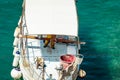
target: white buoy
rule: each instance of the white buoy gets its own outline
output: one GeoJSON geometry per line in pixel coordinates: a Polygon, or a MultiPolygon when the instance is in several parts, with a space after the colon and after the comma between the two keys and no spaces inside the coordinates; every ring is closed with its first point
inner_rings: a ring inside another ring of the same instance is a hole
{"type": "Polygon", "coordinates": [[[19,38],[15,38],[13,44],[14,47],[17,47],[18,46],[19,38]]]}
{"type": "Polygon", "coordinates": [[[11,70],[11,77],[15,79],[20,79],[22,75],[21,71],[18,69],[15,68],[11,70]]]}
{"type": "Polygon", "coordinates": [[[12,66],[15,67],[17,67],[20,59],[20,52],[18,50],[14,56],[13,62],[12,66]]]}
{"type": "Polygon", "coordinates": [[[14,32],[14,37],[18,37],[18,36],[20,32],[20,27],[16,27],[15,31],[14,32]]]}
{"type": "Polygon", "coordinates": [[[86,72],[84,70],[80,69],[79,73],[79,77],[82,78],[84,78],[86,76],[86,72]]]}
{"type": "Polygon", "coordinates": [[[14,57],[15,55],[18,50],[18,48],[16,47],[14,47],[13,53],[14,57]]]}

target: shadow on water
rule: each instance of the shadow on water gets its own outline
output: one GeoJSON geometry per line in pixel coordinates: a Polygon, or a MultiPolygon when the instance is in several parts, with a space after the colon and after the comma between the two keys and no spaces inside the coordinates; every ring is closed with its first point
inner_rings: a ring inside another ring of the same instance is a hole
{"type": "MultiPolygon", "coordinates": [[[[112,40],[112,38],[110,39],[108,38],[112,35],[110,35],[111,32],[109,31],[113,29],[109,29],[116,26],[111,23],[115,23],[113,22],[116,21],[115,17],[119,16],[118,14],[118,10],[113,8],[119,4],[114,5],[111,3],[115,3],[114,0],[109,1],[101,0],[93,0],[95,1],[87,0],[78,0],[76,5],[77,5],[78,12],[79,24],[80,28],[79,29],[79,34],[81,41],[85,41],[86,43],[86,45],[82,45],[81,54],[83,54],[85,57],[83,62],[81,66],[81,68],[85,70],[87,74],[85,78],[83,79],[79,79],[79,78],[76,80],[113,80],[113,78],[111,74],[112,73],[109,67],[111,59],[113,59],[109,52],[109,43],[107,42],[111,42],[108,40],[112,40]],[[112,10],[116,11],[117,13],[112,12],[112,10]],[[112,13],[112,17],[111,15],[112,13]]],[[[117,80],[116,78],[115,80],[117,80]]]]}

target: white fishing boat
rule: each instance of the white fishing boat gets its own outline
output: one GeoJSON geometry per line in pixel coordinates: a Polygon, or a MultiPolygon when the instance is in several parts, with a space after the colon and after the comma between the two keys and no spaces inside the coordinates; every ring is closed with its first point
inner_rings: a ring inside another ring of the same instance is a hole
{"type": "Polygon", "coordinates": [[[22,13],[20,19],[18,23],[18,27],[16,27],[14,34],[15,39],[13,43],[14,48],[13,53],[14,57],[13,62],[13,67],[14,67],[11,72],[11,76],[15,79],[19,79],[22,76],[24,80],[76,80],[79,74],[79,76],[84,77],[86,73],[82,69],[81,71],[80,66],[83,60],[83,55],[79,53],[80,47],[80,43],[78,35],[78,25],[76,8],[75,4],[75,0],[23,0],[22,11],[22,13]]]}

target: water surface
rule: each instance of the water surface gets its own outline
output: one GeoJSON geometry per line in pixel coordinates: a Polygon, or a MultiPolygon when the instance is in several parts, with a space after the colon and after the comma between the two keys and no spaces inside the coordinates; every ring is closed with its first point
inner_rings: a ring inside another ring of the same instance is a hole
{"type": "MultiPolygon", "coordinates": [[[[120,40],[120,35],[119,37],[120,31],[120,0],[77,0],[77,4],[76,2],[78,12],[79,24],[79,36],[81,40],[86,42],[86,45],[82,45],[81,53],[85,56],[83,63],[82,62],[81,68],[85,70],[87,72],[87,76],[83,79],[81,80],[120,80],[120,73],[119,75],[120,67],[120,62],[119,64],[120,58],[120,44],[119,46],[120,40]]],[[[14,30],[17,25],[21,12],[21,8],[22,2],[21,0],[0,0],[0,46],[0,54],[1,52],[0,59],[0,63],[1,67],[0,70],[0,80],[13,80],[10,75],[10,72],[12,68],[12,63],[13,57],[12,53],[13,47],[12,48],[13,40],[13,36],[14,30]]]]}

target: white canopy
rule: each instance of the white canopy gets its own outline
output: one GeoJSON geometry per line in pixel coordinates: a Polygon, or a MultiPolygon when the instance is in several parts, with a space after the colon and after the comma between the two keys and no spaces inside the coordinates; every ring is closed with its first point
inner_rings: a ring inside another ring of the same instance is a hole
{"type": "Polygon", "coordinates": [[[29,34],[53,34],[68,35],[72,35],[77,36],[78,34],[78,27],[77,18],[75,2],[74,1],[76,0],[26,0],[25,5],[25,12],[26,22],[28,29],[29,34]]]}

